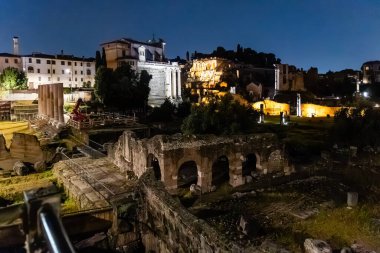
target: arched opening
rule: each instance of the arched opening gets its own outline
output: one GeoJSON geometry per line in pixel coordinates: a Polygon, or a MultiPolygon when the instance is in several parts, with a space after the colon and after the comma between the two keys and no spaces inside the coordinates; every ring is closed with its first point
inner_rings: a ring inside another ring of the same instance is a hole
{"type": "Polygon", "coordinates": [[[196,184],[198,179],[197,166],[195,162],[193,161],[186,161],[188,162],[184,162],[180,167],[178,171],[177,183],[177,187],[180,188],[188,188],[190,185],[195,184],[196,184]]]}
{"type": "Polygon", "coordinates": [[[161,172],[158,159],[152,154],[149,154],[147,163],[148,167],[152,167],[154,172],[154,175],[157,180],[161,180],[161,172]]]}
{"type": "Polygon", "coordinates": [[[256,167],[257,159],[255,154],[251,153],[251,154],[246,155],[244,160],[242,163],[242,176],[250,176],[252,172],[256,171],[256,167]]]}
{"type": "Polygon", "coordinates": [[[218,186],[227,181],[228,183],[229,179],[229,162],[227,157],[225,156],[221,156],[213,163],[212,168],[212,185],[218,186]]]}

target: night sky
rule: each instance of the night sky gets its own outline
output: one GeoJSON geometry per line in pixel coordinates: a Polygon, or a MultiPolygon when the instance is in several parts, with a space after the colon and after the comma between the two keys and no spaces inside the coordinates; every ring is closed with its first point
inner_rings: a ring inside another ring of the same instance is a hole
{"type": "Polygon", "coordinates": [[[15,34],[20,37],[21,54],[40,52],[55,54],[63,49],[64,53],[87,57],[95,55],[100,43],[124,37],[128,37],[144,41],[152,38],[153,34],[167,42],[167,56],[172,59],[178,55],[184,58],[187,51],[210,52],[218,46],[236,50],[237,43],[259,51],[275,53],[282,61],[306,69],[312,66],[318,67],[320,72],[350,68],[359,69],[362,63],[369,60],[380,60],[380,0],[343,0],[339,1],[329,0],[312,1],[306,0],[137,0],[0,0],[0,52],[12,52],[12,38],[15,34]]]}

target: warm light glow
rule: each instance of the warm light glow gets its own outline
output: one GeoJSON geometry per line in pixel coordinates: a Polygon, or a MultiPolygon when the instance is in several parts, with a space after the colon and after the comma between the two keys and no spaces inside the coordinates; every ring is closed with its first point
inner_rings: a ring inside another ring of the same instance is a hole
{"type": "Polygon", "coordinates": [[[263,104],[264,104],[264,114],[275,115],[280,115],[281,112],[284,112],[285,115],[289,115],[290,111],[290,107],[289,104],[282,103],[278,103],[274,101],[270,100],[266,100],[258,102],[257,102],[252,105],[255,110],[260,111],[260,105],[263,104]]]}
{"type": "Polygon", "coordinates": [[[306,116],[307,117],[327,117],[327,115],[333,117],[337,111],[341,109],[343,107],[332,107],[324,106],[313,104],[302,104],[301,107],[302,115],[306,116]]]}

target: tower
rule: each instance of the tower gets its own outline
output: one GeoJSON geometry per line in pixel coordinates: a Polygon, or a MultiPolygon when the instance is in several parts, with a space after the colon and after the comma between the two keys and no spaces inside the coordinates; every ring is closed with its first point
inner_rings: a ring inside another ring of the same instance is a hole
{"type": "Polygon", "coordinates": [[[19,55],[19,38],[16,36],[14,36],[13,39],[13,54],[15,55],[19,55]]]}

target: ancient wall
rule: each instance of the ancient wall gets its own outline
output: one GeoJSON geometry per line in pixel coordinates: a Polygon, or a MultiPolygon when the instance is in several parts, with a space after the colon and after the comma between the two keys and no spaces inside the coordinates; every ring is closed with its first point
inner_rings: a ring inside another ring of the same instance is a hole
{"type": "Polygon", "coordinates": [[[7,148],[6,147],[6,142],[4,137],[3,134],[0,134],[0,160],[6,159],[10,157],[10,154],[7,148]]]}
{"type": "Polygon", "coordinates": [[[140,179],[141,207],[138,212],[138,216],[139,221],[143,221],[144,225],[141,231],[142,240],[147,252],[176,252],[242,252],[257,252],[253,249],[243,249],[236,244],[228,240],[222,235],[218,233],[204,221],[195,217],[186,210],[178,201],[174,199],[165,191],[160,183],[152,179],[151,172],[146,174],[140,179]]]}
{"type": "Polygon", "coordinates": [[[42,150],[40,146],[40,142],[39,141],[35,135],[26,134],[22,133],[14,133],[10,147],[10,154],[12,158],[15,158],[19,159],[24,162],[36,163],[36,162],[44,160],[44,155],[42,150]]]}
{"type": "Polygon", "coordinates": [[[233,186],[238,186],[245,183],[246,179],[242,174],[242,167],[245,160],[250,154],[255,156],[256,164],[255,169],[259,172],[264,173],[268,173],[276,171],[284,171],[288,165],[284,159],[281,146],[274,134],[261,134],[238,136],[224,137],[218,137],[213,135],[193,136],[184,136],[179,134],[170,136],[158,135],[148,139],[138,139],[134,133],[126,130],[108,153],[113,162],[123,171],[133,171],[139,178],[151,165],[151,159],[156,159],[159,165],[161,178],[168,190],[176,190],[178,182],[178,170],[183,163],[190,161],[194,161],[197,167],[197,183],[201,188],[202,192],[209,192],[212,188],[212,167],[214,162],[222,156],[227,157],[229,166],[229,183],[233,186]]]}

